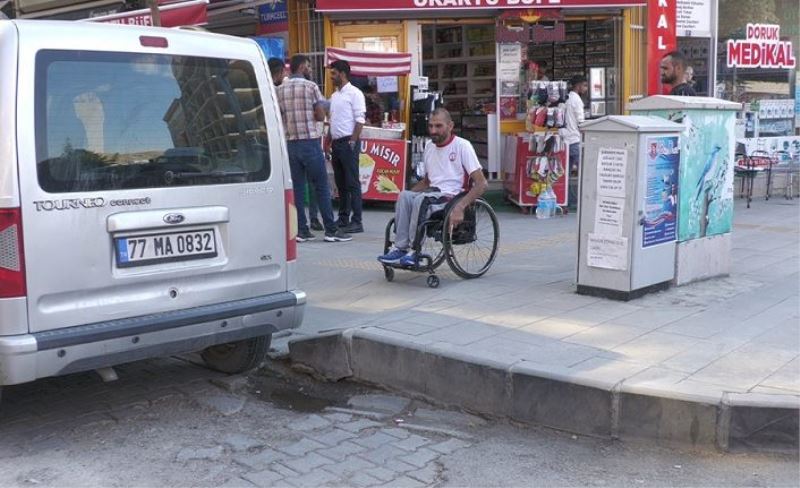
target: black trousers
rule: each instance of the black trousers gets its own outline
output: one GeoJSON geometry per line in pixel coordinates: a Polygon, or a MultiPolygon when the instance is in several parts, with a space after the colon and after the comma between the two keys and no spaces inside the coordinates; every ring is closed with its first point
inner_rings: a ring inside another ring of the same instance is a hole
{"type": "Polygon", "coordinates": [[[361,187],[359,179],[359,164],[360,142],[356,140],[352,150],[350,144],[350,138],[341,138],[332,141],[331,154],[331,160],[336,185],[339,192],[339,225],[362,224],[362,200],[361,187]]]}

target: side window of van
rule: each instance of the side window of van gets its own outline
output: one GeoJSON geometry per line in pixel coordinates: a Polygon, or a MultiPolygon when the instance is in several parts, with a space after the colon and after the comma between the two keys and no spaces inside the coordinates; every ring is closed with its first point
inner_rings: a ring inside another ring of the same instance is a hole
{"type": "Polygon", "coordinates": [[[35,99],[37,171],[40,186],[47,192],[70,192],[238,183],[268,180],[270,173],[269,143],[262,101],[252,64],[239,60],[145,54],[47,50],[39,52],[36,59],[36,95],[35,99]]]}

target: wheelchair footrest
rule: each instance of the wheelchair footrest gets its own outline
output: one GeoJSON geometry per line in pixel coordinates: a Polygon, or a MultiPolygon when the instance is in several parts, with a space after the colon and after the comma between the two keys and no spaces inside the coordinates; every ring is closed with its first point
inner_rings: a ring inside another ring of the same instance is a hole
{"type": "Polygon", "coordinates": [[[405,265],[398,263],[386,264],[388,263],[382,263],[382,265],[391,268],[404,270],[418,272],[427,272],[431,269],[432,259],[429,255],[420,255],[417,260],[416,264],[412,265],[405,265]]]}

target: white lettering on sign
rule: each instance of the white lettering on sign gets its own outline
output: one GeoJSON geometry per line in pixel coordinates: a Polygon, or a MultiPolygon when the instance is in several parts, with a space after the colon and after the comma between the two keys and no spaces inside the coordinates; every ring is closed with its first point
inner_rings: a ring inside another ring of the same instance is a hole
{"type": "Polygon", "coordinates": [[[727,66],[743,68],[765,68],[788,69],[795,68],[797,65],[791,41],[780,41],[780,26],[768,24],[752,24],[748,23],[746,27],[746,40],[727,40],[727,66]]]}
{"type": "MultiPolygon", "coordinates": [[[[374,144],[369,150],[369,154],[376,156],[388,162],[396,167],[399,163],[401,159],[400,155],[395,151],[389,147],[378,144],[374,144]]],[[[362,142],[362,152],[366,152],[366,142],[362,142]]]]}

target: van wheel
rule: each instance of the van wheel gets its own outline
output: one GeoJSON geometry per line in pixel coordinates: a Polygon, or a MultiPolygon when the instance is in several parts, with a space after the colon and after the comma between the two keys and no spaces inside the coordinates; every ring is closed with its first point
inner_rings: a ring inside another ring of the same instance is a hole
{"type": "Polygon", "coordinates": [[[233,374],[240,373],[250,370],[258,366],[265,358],[270,347],[272,335],[270,335],[229,343],[212,346],[202,350],[201,357],[209,368],[225,373],[233,374]]]}

